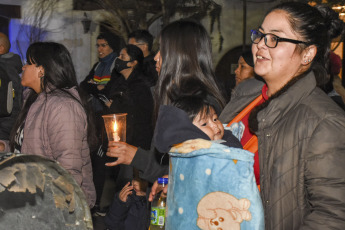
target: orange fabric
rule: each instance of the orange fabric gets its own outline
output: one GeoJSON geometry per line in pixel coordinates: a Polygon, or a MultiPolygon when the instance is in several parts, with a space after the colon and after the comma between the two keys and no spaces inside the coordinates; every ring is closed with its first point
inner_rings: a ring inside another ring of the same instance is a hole
{"type": "Polygon", "coordinates": [[[255,99],[246,107],[231,121],[228,123],[227,127],[231,126],[231,124],[241,121],[245,115],[249,112],[261,101],[263,97],[262,98],[262,94],[261,94],[255,99]]]}
{"type": "Polygon", "coordinates": [[[256,135],[253,135],[249,141],[243,146],[243,149],[247,150],[253,153],[256,153],[258,150],[258,140],[256,135]]]}
{"type": "MultiPolygon", "coordinates": [[[[261,94],[255,99],[246,107],[231,121],[228,123],[227,127],[231,126],[231,124],[236,123],[242,120],[263,98],[262,94],[261,94]]],[[[243,149],[247,150],[255,154],[258,150],[258,139],[256,135],[253,135],[249,140],[243,147],[243,149]]],[[[237,161],[238,160],[233,160],[236,165],[237,161]]],[[[260,185],[258,185],[258,188],[260,192],[260,185]]]]}
{"type": "MultiPolygon", "coordinates": [[[[246,114],[247,114],[261,101],[263,97],[261,93],[256,99],[255,99],[246,107],[231,121],[228,123],[227,127],[231,126],[231,124],[241,121],[246,114]]],[[[253,153],[257,152],[258,150],[258,141],[256,135],[253,135],[251,139],[243,146],[243,149],[247,150],[253,153]]]]}

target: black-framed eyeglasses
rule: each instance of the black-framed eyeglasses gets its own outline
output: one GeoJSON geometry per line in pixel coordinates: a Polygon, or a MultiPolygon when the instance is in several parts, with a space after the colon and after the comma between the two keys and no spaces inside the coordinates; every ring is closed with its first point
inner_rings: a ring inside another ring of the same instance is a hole
{"type": "Polygon", "coordinates": [[[109,45],[107,44],[109,43],[103,43],[101,44],[96,44],[96,47],[99,48],[100,46],[104,48],[109,45]]]}
{"type": "Polygon", "coordinates": [[[273,34],[269,33],[265,34],[255,29],[253,30],[251,30],[251,40],[254,44],[258,44],[261,40],[263,37],[264,39],[265,45],[270,48],[275,48],[278,44],[278,42],[288,42],[296,44],[307,44],[307,43],[302,41],[291,39],[286,38],[282,38],[273,34]]]}

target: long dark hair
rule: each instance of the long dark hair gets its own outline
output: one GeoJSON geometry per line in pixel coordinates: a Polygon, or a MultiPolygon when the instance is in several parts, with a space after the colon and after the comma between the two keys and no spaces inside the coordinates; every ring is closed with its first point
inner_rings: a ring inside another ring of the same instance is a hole
{"type": "MultiPolygon", "coordinates": [[[[72,98],[82,105],[87,115],[88,127],[88,141],[90,148],[96,144],[97,140],[94,130],[94,121],[91,109],[88,105],[85,93],[79,88],[73,63],[69,51],[61,44],[53,42],[37,42],[30,45],[26,54],[28,64],[31,65],[42,66],[44,70],[44,77],[41,78],[41,92],[45,94],[62,93],[72,98]],[[75,87],[79,94],[80,99],[70,93],[65,89],[69,89],[75,87]]],[[[33,90],[31,90],[12,130],[10,138],[11,148],[12,152],[16,132],[21,125],[25,120],[28,112],[32,104],[36,101],[38,94],[33,90]]]]}
{"type": "Polygon", "coordinates": [[[180,20],[172,23],[163,28],[160,34],[160,52],[162,60],[162,65],[155,91],[155,117],[156,119],[160,105],[167,105],[172,104],[174,98],[176,98],[176,92],[179,91],[183,94],[188,94],[189,88],[183,90],[183,85],[191,85],[189,84],[184,84],[185,81],[193,81],[205,88],[210,97],[218,105],[214,105],[222,108],[224,105],[224,100],[216,84],[212,60],[212,55],[211,42],[208,33],[202,25],[193,21],[185,20],[180,20]]]}
{"type": "MultiPolygon", "coordinates": [[[[330,48],[331,39],[339,36],[342,32],[344,27],[342,22],[339,18],[338,14],[327,6],[323,5],[318,5],[313,7],[308,4],[299,2],[285,2],[273,7],[266,15],[275,10],[284,10],[289,16],[289,20],[291,27],[297,34],[301,35],[303,41],[306,41],[307,45],[315,45],[317,48],[317,53],[313,60],[310,70],[314,70],[315,77],[319,86],[325,84],[327,81],[327,72],[330,48]]],[[[299,44],[299,46],[303,48],[304,44],[299,44]]]]}

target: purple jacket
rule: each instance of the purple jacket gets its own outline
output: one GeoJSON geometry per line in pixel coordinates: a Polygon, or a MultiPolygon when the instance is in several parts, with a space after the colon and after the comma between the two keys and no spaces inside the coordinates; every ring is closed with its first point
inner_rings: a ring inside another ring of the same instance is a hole
{"type": "MultiPolygon", "coordinates": [[[[41,93],[36,100],[31,106],[27,115],[24,128],[24,136],[21,149],[21,153],[25,154],[40,155],[57,161],[60,165],[71,173],[84,192],[87,200],[90,207],[93,207],[96,199],[96,194],[93,182],[92,169],[89,147],[87,141],[87,118],[83,107],[75,100],[64,93],[58,92],[54,92],[51,94],[41,93]]],[[[79,98],[77,91],[75,88],[67,90],[78,98],[79,98]]]]}

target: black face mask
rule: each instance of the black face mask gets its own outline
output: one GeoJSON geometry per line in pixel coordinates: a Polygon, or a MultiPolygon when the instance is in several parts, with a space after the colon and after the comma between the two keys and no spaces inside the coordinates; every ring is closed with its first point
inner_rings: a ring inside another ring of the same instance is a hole
{"type": "Polygon", "coordinates": [[[130,68],[130,67],[127,66],[127,62],[128,63],[132,61],[124,61],[118,58],[116,58],[115,63],[115,70],[120,73],[122,70],[130,68]]]}

